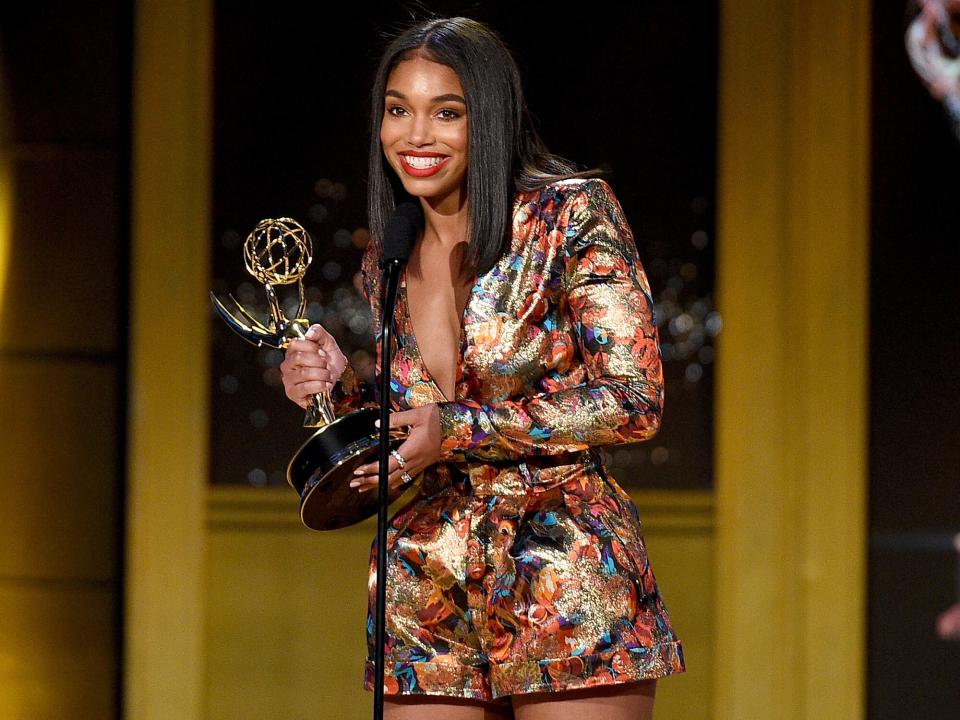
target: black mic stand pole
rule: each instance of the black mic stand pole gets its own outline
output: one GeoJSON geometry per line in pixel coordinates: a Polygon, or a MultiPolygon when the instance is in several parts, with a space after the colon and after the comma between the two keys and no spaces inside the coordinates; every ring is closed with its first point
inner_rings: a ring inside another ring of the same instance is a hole
{"type": "Polygon", "coordinates": [[[389,432],[391,361],[391,347],[396,299],[402,260],[390,259],[384,262],[385,281],[381,298],[382,317],[380,342],[381,347],[379,445],[378,527],[377,542],[376,598],[375,638],[374,720],[383,720],[385,667],[384,663],[386,585],[387,581],[386,562],[387,518],[389,502],[389,474],[390,442],[389,432]]]}

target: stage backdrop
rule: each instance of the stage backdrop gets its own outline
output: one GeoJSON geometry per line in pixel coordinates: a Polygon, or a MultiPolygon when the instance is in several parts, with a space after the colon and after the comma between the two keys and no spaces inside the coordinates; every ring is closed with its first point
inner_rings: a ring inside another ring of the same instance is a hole
{"type": "MultiPolygon", "coordinates": [[[[629,487],[708,490],[712,485],[712,416],[714,339],[723,326],[713,300],[716,103],[716,3],[605,3],[571,21],[567,13],[547,12],[537,4],[465,3],[430,3],[436,12],[466,12],[493,24],[513,49],[523,72],[529,104],[549,148],[582,166],[604,170],[625,210],[652,285],[666,371],[665,421],[652,442],[610,449],[607,457],[614,476],[629,487]]],[[[213,287],[265,312],[263,291],[243,270],[241,242],[260,218],[290,216],[300,220],[314,236],[315,260],[306,279],[310,319],[324,323],[366,376],[372,376],[370,312],[356,290],[356,275],[365,242],[365,186],[370,86],[384,35],[410,16],[399,6],[368,2],[351,3],[351,11],[332,15],[328,5],[283,2],[257,6],[217,3],[216,21],[213,287]]],[[[287,460],[306,436],[298,427],[301,411],[283,398],[278,369],[281,351],[255,351],[212,319],[211,470],[214,484],[282,485],[287,460]]]]}
{"type": "MultiPolygon", "coordinates": [[[[585,168],[601,168],[623,205],[654,292],[667,382],[665,419],[660,434],[650,442],[606,450],[613,473],[638,500],[654,567],[691,661],[688,675],[665,682],[658,692],[658,717],[708,718],[712,692],[712,442],[714,342],[723,327],[713,299],[717,65],[717,9],[714,1],[683,5],[604,3],[572,17],[534,4],[429,2],[439,14],[467,14],[492,23],[516,54],[533,114],[550,149],[585,168]]],[[[280,351],[258,351],[238,339],[211,315],[210,446],[212,488],[208,540],[207,710],[210,717],[365,717],[371,698],[360,689],[367,558],[373,531],[371,523],[325,535],[310,534],[297,524],[295,494],[283,485],[286,462],[305,437],[301,411],[283,397],[279,374],[280,351]]],[[[300,219],[315,239],[315,260],[306,279],[310,319],[324,323],[366,377],[372,376],[372,347],[369,310],[357,291],[357,271],[365,242],[365,183],[371,81],[385,36],[411,17],[399,4],[351,3],[350,11],[331,13],[329,6],[284,2],[255,7],[216,3],[215,30],[212,287],[264,312],[262,290],[243,270],[241,242],[260,218],[286,216],[300,219]]]]}

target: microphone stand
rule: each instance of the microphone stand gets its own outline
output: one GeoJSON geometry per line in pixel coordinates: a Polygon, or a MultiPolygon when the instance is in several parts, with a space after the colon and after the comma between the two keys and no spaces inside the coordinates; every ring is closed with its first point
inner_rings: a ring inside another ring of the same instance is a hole
{"type": "Polygon", "coordinates": [[[388,258],[383,265],[385,280],[381,297],[382,316],[380,341],[381,346],[379,445],[378,528],[377,541],[376,599],[375,638],[374,720],[383,720],[385,667],[384,648],[385,638],[387,517],[389,501],[388,482],[389,473],[390,443],[389,430],[391,365],[391,342],[393,331],[395,306],[400,273],[404,260],[388,258]]]}

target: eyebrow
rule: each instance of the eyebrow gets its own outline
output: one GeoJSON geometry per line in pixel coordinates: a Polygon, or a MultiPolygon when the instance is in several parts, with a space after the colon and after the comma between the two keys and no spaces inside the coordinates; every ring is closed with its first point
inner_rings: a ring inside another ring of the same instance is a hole
{"type": "MultiPolygon", "coordinates": [[[[431,99],[431,103],[454,102],[458,102],[466,105],[465,99],[461,96],[454,93],[437,96],[431,99]]],[[[385,95],[389,97],[394,97],[401,100],[407,100],[408,98],[403,94],[395,90],[387,89],[385,95]]]]}

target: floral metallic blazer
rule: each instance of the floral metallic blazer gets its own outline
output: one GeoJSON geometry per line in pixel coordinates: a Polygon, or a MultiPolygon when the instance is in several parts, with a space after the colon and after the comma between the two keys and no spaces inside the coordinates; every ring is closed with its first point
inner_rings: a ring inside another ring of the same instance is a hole
{"type": "MultiPolygon", "coordinates": [[[[427,485],[448,483],[451,466],[467,474],[475,488],[485,485],[498,495],[506,486],[557,485],[583,473],[603,473],[595,446],[641,441],[654,435],[660,423],[663,399],[663,378],[651,293],[629,226],[608,184],[599,179],[561,181],[515,196],[511,246],[491,270],[477,277],[463,314],[455,396],[447,399],[432,380],[419,355],[407,305],[405,273],[401,278],[395,319],[396,329],[392,363],[391,404],[396,411],[433,403],[439,404],[442,432],[441,461],[425,473],[427,485]]],[[[379,325],[380,281],[377,245],[370,243],[362,261],[363,289],[372,306],[375,327],[379,325]]],[[[349,366],[333,393],[339,413],[359,406],[367,395],[349,366]]]]}

